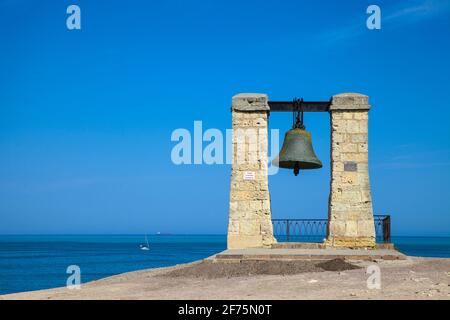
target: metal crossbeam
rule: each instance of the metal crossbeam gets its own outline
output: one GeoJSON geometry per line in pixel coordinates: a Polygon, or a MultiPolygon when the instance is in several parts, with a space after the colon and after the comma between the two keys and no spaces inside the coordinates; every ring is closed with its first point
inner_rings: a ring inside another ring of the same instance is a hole
{"type": "Polygon", "coordinates": [[[268,102],[271,112],[291,112],[295,111],[312,112],[329,112],[329,108],[331,103],[330,101],[302,101],[300,110],[297,110],[294,101],[270,101],[268,102]]]}

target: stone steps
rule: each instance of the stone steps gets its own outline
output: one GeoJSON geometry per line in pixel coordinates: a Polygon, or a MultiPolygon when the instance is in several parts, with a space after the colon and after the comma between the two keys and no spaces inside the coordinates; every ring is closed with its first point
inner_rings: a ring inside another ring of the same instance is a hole
{"type": "Polygon", "coordinates": [[[267,248],[239,249],[227,250],[217,254],[211,258],[216,261],[221,261],[238,262],[244,260],[262,260],[266,261],[283,260],[287,260],[291,261],[296,260],[328,260],[337,259],[373,261],[378,260],[406,260],[407,256],[395,250],[389,249],[343,249],[325,248],[327,249],[308,248],[302,247],[301,249],[297,248],[273,248],[275,249],[267,248]]]}
{"type": "MultiPolygon", "coordinates": [[[[272,245],[271,248],[274,249],[322,249],[326,248],[325,244],[321,243],[317,243],[295,242],[286,242],[284,243],[277,243],[272,245]]],[[[394,245],[391,243],[379,243],[381,244],[376,244],[375,249],[395,250],[394,245]]]]}

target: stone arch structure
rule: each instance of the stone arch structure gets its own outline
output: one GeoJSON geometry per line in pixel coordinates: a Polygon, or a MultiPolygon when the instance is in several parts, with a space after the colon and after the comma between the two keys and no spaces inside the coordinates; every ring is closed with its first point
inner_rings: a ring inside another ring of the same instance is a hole
{"type": "MultiPolygon", "coordinates": [[[[375,247],[375,231],[368,168],[368,113],[370,109],[367,96],[354,93],[344,93],[333,96],[330,101],[320,102],[305,102],[305,112],[312,111],[329,112],[331,131],[331,157],[330,161],[331,175],[326,246],[347,247],[375,247]]],[[[242,93],[232,97],[232,119],[233,137],[232,144],[233,156],[231,178],[227,245],[229,249],[260,247],[269,247],[276,242],[273,232],[268,181],[268,120],[271,111],[292,111],[289,102],[270,102],[265,94],[242,93]]]]}

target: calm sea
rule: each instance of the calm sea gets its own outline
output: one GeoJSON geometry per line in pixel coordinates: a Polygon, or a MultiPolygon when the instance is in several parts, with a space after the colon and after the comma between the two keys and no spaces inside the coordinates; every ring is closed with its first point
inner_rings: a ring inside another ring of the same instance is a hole
{"type": "MultiPolygon", "coordinates": [[[[81,282],[86,282],[125,272],[149,268],[162,267],[199,260],[224,250],[226,246],[226,236],[220,235],[156,235],[148,237],[151,249],[147,251],[140,250],[138,245],[145,242],[144,236],[128,235],[56,235],[46,236],[2,235],[0,239],[0,294],[34,290],[65,286],[68,275],[66,271],[69,265],[76,265],[80,267],[81,273],[81,282]]],[[[450,237],[393,237],[393,241],[399,250],[408,255],[435,257],[450,257],[450,237]]]]}

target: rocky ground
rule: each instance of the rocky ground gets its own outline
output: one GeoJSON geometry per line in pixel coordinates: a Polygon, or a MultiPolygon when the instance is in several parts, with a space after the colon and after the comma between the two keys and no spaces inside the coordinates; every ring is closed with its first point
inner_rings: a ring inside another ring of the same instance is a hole
{"type": "Polygon", "coordinates": [[[450,259],[422,258],[409,257],[406,261],[376,261],[372,262],[332,260],[327,262],[311,261],[262,261],[244,261],[240,263],[203,261],[171,267],[138,271],[123,274],[84,284],[80,290],[61,288],[0,296],[0,299],[445,299],[450,300],[450,259]],[[381,271],[381,289],[369,289],[366,282],[370,275],[366,273],[369,265],[377,265],[381,271]]]}

